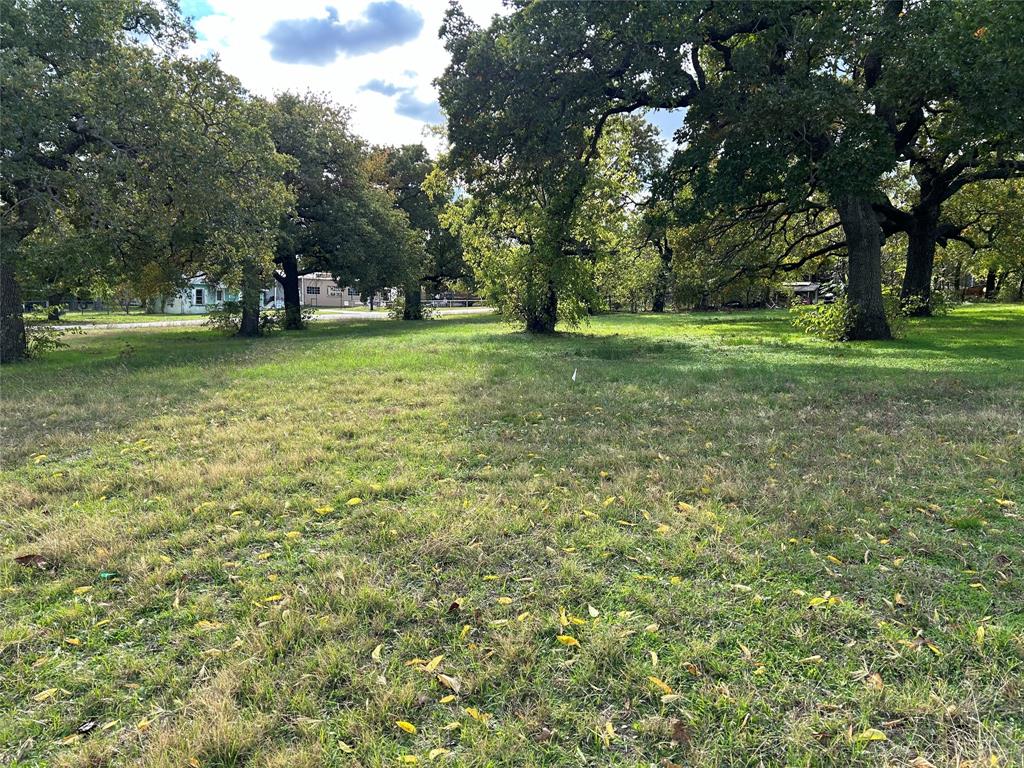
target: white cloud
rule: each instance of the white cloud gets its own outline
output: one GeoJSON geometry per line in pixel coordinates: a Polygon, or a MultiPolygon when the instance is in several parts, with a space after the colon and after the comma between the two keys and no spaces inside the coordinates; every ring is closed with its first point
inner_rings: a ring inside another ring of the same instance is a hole
{"type": "MultiPolygon", "coordinates": [[[[442,74],[449,57],[437,35],[448,4],[442,0],[401,0],[402,4],[421,14],[424,28],[414,40],[381,51],[351,56],[341,55],[323,66],[284,63],[273,60],[267,33],[277,21],[328,17],[328,5],[337,8],[338,21],[358,23],[370,1],[344,4],[336,0],[290,0],[286,4],[275,0],[207,0],[203,7],[210,12],[194,21],[199,38],[192,51],[193,55],[217,53],[225,70],[238,77],[250,91],[268,97],[285,90],[324,92],[339,104],[352,108],[352,128],[367,141],[377,144],[397,144],[423,142],[436,149],[436,141],[425,134],[426,123],[407,114],[429,115],[437,94],[430,81],[442,74]],[[391,95],[360,88],[372,80],[395,84],[402,90],[391,95]]],[[[476,22],[486,25],[494,14],[504,12],[500,0],[467,0],[462,6],[476,22]]]]}

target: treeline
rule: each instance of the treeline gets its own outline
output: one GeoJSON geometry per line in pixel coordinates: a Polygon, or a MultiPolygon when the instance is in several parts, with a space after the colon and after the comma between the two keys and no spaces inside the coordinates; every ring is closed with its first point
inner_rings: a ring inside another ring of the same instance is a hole
{"type": "Polygon", "coordinates": [[[260,296],[273,279],[284,287],[286,327],[301,328],[299,276],[320,270],[371,295],[385,286],[404,286],[413,298],[407,302],[406,317],[418,317],[419,283],[456,279],[465,271],[457,242],[440,230],[437,206],[419,189],[433,165],[422,146],[369,147],[350,132],[348,112],[315,95],[281,94],[272,101],[253,96],[213,61],[183,55],[194,34],[173,3],[138,0],[2,0],[0,7],[0,132],[2,136],[2,251],[0,255],[0,361],[20,360],[28,352],[21,297],[42,296],[56,303],[78,295],[154,297],[176,293],[188,277],[200,274],[241,289],[240,333],[260,334],[260,296]]]}
{"type": "Polygon", "coordinates": [[[939,282],[959,289],[967,272],[1019,287],[1024,275],[1022,244],[1024,149],[1024,4],[998,2],[877,0],[870,2],[526,3],[482,29],[453,5],[441,31],[452,62],[439,82],[441,104],[449,118],[448,175],[468,194],[447,212],[486,288],[505,313],[532,331],[550,332],[558,321],[572,324],[616,291],[621,304],[662,309],[669,292],[677,303],[696,307],[732,295],[758,295],[791,274],[832,274],[847,311],[848,339],[884,339],[891,336],[883,285],[893,284],[901,313],[929,314],[937,300],[932,291],[939,282]],[[686,111],[664,158],[640,116],[652,110],[686,111]]]}

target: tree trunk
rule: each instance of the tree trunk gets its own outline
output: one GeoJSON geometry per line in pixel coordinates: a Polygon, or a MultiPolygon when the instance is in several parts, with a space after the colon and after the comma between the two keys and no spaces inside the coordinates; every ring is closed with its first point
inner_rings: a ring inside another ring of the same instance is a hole
{"type": "Polygon", "coordinates": [[[64,295],[59,293],[52,293],[47,298],[48,309],[47,314],[47,320],[53,322],[59,322],[61,315],[61,305],[64,299],[64,295]]]}
{"type": "Polygon", "coordinates": [[[657,246],[660,257],[660,267],[656,280],[652,304],[652,312],[661,313],[665,311],[669,285],[671,278],[672,250],[666,240],[657,246]]]}
{"type": "Polygon", "coordinates": [[[404,296],[403,315],[403,320],[423,320],[422,300],[419,280],[413,280],[406,285],[403,291],[404,296]]]}
{"type": "Polygon", "coordinates": [[[1023,273],[1017,290],[1016,297],[1017,302],[1024,301],[1024,275],[1023,273]]]}
{"type": "Polygon", "coordinates": [[[984,297],[987,299],[993,299],[996,293],[996,270],[992,268],[989,268],[986,275],[986,279],[984,291],[984,297]]]}
{"type": "Polygon", "coordinates": [[[241,300],[242,308],[242,316],[238,335],[245,337],[256,337],[260,335],[260,311],[261,287],[258,272],[250,266],[245,266],[243,274],[243,280],[241,300]]]}
{"type": "Polygon", "coordinates": [[[275,274],[275,277],[282,286],[285,307],[284,330],[303,330],[305,326],[302,320],[300,290],[297,259],[293,254],[282,258],[279,262],[282,268],[283,274],[275,274]]]}
{"type": "Polygon", "coordinates": [[[837,206],[841,223],[846,238],[848,254],[848,286],[847,297],[851,313],[849,340],[868,340],[891,339],[891,333],[885,314],[881,286],[881,230],[872,206],[866,198],[850,195],[838,199],[837,206]]]}
{"type": "Polygon", "coordinates": [[[526,323],[526,331],[535,334],[550,334],[554,332],[557,319],[557,295],[553,283],[549,282],[544,296],[539,305],[528,308],[526,323]]]}
{"type": "Polygon", "coordinates": [[[27,353],[27,344],[20,291],[14,272],[7,259],[0,259],[0,363],[7,363],[24,359],[27,353]]]}
{"type": "Polygon", "coordinates": [[[931,207],[914,209],[914,221],[908,232],[908,244],[906,256],[906,270],[901,290],[901,302],[909,307],[910,314],[917,316],[931,315],[930,298],[938,231],[939,207],[931,207]]]}

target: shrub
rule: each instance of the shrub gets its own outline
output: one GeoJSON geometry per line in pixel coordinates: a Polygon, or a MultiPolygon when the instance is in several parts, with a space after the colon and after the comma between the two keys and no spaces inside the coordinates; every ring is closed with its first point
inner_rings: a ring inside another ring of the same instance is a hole
{"type": "MultiPolygon", "coordinates": [[[[852,327],[853,311],[845,296],[840,296],[831,304],[795,305],[790,308],[793,325],[807,333],[831,341],[843,341],[848,339],[852,327]]],[[[902,302],[898,290],[887,286],[883,291],[883,304],[890,331],[895,339],[905,335],[910,312],[906,304],[902,302]]]]}
{"type": "MultiPolygon", "coordinates": [[[[241,303],[236,301],[227,301],[209,313],[204,325],[231,334],[237,333],[241,327],[242,309],[241,303]]],[[[265,309],[260,312],[259,328],[261,335],[269,334],[284,327],[285,309],[265,309]]],[[[310,321],[315,315],[315,309],[311,307],[302,307],[301,317],[304,324],[310,321]]]]}
{"type": "MultiPolygon", "coordinates": [[[[405,295],[401,295],[390,304],[388,309],[389,317],[396,320],[402,320],[404,316],[405,304],[405,295]]],[[[421,318],[425,320],[434,318],[436,315],[436,308],[425,300],[421,305],[421,318]]]]}
{"type": "Polygon", "coordinates": [[[65,328],[61,329],[47,324],[36,324],[28,323],[25,327],[27,345],[26,352],[27,357],[31,358],[36,357],[46,351],[61,349],[69,346],[63,339],[66,335],[79,335],[85,332],[80,328],[65,328]]]}
{"type": "Polygon", "coordinates": [[[831,341],[839,341],[844,340],[848,337],[851,326],[851,311],[845,296],[837,298],[832,304],[794,304],[790,309],[791,318],[794,326],[808,334],[831,341]]]}

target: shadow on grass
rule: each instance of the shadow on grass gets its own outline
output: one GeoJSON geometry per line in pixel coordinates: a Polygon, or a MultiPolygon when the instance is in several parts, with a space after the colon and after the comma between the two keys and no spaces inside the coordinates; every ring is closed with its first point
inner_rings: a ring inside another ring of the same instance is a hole
{"type": "Polygon", "coordinates": [[[71,338],[69,348],[47,353],[39,359],[0,369],[0,385],[7,417],[0,426],[2,445],[0,465],[8,466],[45,446],[50,436],[66,437],[73,432],[86,442],[102,432],[124,430],[153,416],[158,411],[193,408],[258,369],[285,368],[293,361],[308,355],[331,355],[336,346],[376,341],[391,345],[402,339],[414,339],[442,328],[479,325],[495,321],[483,315],[419,323],[353,320],[335,324],[317,323],[302,332],[282,332],[259,340],[227,336],[214,330],[196,327],[129,329],[97,332],[71,338]]]}
{"type": "Polygon", "coordinates": [[[870,398],[892,393],[916,402],[934,396],[964,397],[964,407],[973,407],[963,388],[989,389],[1005,383],[1007,373],[1024,372],[1024,340],[1012,332],[1024,325],[994,309],[959,313],[914,323],[907,339],[886,343],[843,345],[821,343],[795,334],[783,312],[736,313],[727,315],[614,315],[599,317],[578,332],[539,338],[509,331],[493,316],[455,317],[420,323],[357,320],[336,324],[315,324],[302,333],[285,332],[257,340],[226,337],[210,329],[170,328],[106,331],[72,339],[72,346],[26,364],[2,369],[2,384],[7,418],[2,428],[5,463],[36,449],[50,435],[72,430],[85,439],[106,430],[122,429],[169,408],[187,409],[242,379],[263,376],[287,380],[290,365],[335,355],[339,346],[367,344],[379,357],[401,347],[421,356],[424,369],[436,364],[439,372],[457,372],[468,359],[480,364],[490,381],[517,379],[534,388],[572,386],[572,373],[578,369],[579,386],[610,384],[642,389],[655,398],[694,397],[709,391],[741,393],[801,393],[806,400],[834,409],[836,396],[870,398]],[[956,386],[934,380],[935,375],[956,379],[956,386]]]}

